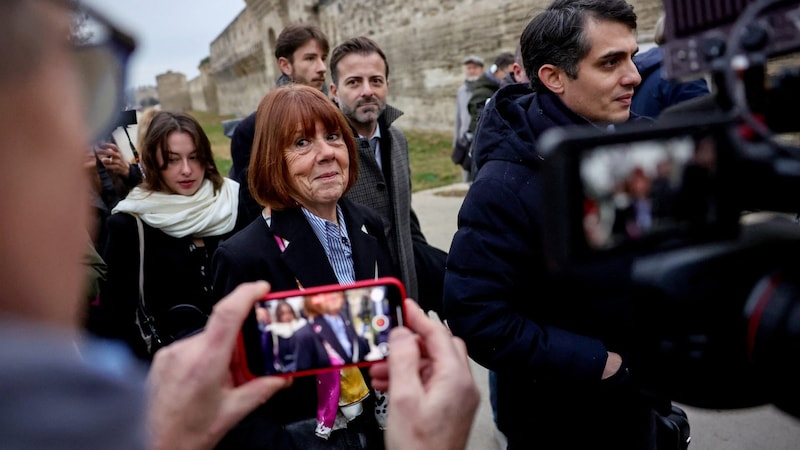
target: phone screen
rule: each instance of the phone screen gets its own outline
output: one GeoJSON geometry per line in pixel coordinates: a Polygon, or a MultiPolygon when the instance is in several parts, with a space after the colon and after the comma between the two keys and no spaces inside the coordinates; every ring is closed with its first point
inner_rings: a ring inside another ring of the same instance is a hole
{"type": "Polygon", "coordinates": [[[242,346],[245,353],[246,372],[253,377],[267,375],[295,376],[316,373],[346,366],[366,366],[385,359],[389,353],[388,336],[391,329],[403,324],[403,301],[405,294],[402,284],[392,277],[365,281],[348,286],[332,285],[299,290],[272,293],[256,304],[242,331],[242,346]]]}

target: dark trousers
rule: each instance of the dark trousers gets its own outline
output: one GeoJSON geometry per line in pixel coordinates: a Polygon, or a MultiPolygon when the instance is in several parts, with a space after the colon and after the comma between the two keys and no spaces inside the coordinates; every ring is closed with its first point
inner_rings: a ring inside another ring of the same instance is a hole
{"type": "Polygon", "coordinates": [[[561,382],[543,383],[524,376],[497,373],[497,417],[498,427],[507,437],[509,450],[542,449],[605,448],[639,450],[656,450],[656,416],[650,400],[631,388],[607,388],[599,383],[593,384],[561,382]]]}

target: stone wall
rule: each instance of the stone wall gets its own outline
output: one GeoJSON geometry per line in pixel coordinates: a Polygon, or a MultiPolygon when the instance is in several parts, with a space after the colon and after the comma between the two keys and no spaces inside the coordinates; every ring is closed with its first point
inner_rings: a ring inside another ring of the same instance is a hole
{"type": "Polygon", "coordinates": [[[218,113],[219,109],[218,96],[218,91],[215,80],[210,74],[210,60],[205,59],[198,68],[200,73],[197,77],[189,81],[189,92],[191,99],[191,110],[218,113]]]}
{"type": "Polygon", "coordinates": [[[411,2],[376,1],[374,7],[355,0],[341,0],[321,9],[322,23],[340,24],[332,35],[334,45],[356,35],[365,35],[376,41],[386,53],[390,67],[390,102],[407,113],[397,124],[402,127],[447,130],[452,128],[455,92],[463,81],[463,69],[460,62],[467,54],[478,54],[489,62],[502,51],[514,51],[519,35],[532,14],[531,5],[538,2],[523,1],[441,0],[419,0],[411,2]]]}
{"type": "Polygon", "coordinates": [[[258,22],[249,9],[244,9],[210,45],[210,75],[216,82],[219,114],[246,115],[253,111],[262,97],[274,83],[274,78],[270,78],[266,70],[265,45],[264,35],[258,22]]]}
{"type": "Polygon", "coordinates": [[[156,76],[158,96],[161,104],[161,109],[171,111],[187,111],[191,109],[191,98],[189,92],[189,88],[185,74],[178,72],[169,71],[156,76]]]}
{"type": "MultiPolygon", "coordinates": [[[[467,54],[478,54],[487,61],[487,69],[496,55],[503,51],[515,51],[520,34],[529,20],[551,0],[245,0],[246,8],[210,45],[211,74],[217,84],[220,114],[246,115],[253,111],[263,96],[272,88],[280,73],[274,58],[274,42],[281,29],[289,23],[311,21],[319,24],[330,40],[331,48],[352,36],[365,35],[375,40],[387,54],[390,66],[390,87],[389,102],[407,113],[396,123],[399,127],[448,131],[452,128],[455,92],[463,80],[461,61],[467,54]]],[[[644,43],[652,38],[652,30],[661,8],[660,0],[631,0],[639,17],[640,40],[644,43]]]]}

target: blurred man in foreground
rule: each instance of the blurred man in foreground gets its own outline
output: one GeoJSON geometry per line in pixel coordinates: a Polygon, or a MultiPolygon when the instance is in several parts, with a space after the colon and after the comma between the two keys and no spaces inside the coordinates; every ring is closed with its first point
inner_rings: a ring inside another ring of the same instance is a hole
{"type": "MultiPolygon", "coordinates": [[[[451,244],[446,270],[444,306],[448,323],[454,334],[463,338],[474,360],[496,373],[497,426],[508,438],[508,449],[535,448],[592,448],[606,446],[618,449],[655,449],[655,403],[637,390],[627,356],[632,344],[622,313],[613,321],[585,320],[585,310],[567,307],[564,298],[574,298],[550,277],[541,224],[546,211],[543,205],[542,159],[537,150],[538,139],[550,128],[577,125],[606,129],[636,118],[629,110],[634,90],[641,80],[632,57],[639,50],[636,38],[636,16],[631,5],[623,0],[556,0],[529,22],[521,36],[521,54],[531,87],[515,83],[502,88],[487,102],[473,142],[479,170],[458,214],[458,230],[451,244]]],[[[596,286],[570,286],[577,297],[590,304],[601,297],[596,286]]]]}

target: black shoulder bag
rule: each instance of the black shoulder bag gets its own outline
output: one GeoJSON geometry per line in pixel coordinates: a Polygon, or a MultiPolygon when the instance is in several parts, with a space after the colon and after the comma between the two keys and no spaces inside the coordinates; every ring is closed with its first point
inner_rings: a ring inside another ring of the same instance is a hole
{"type": "Polygon", "coordinates": [[[173,324],[166,330],[159,331],[159,327],[156,326],[156,318],[148,309],[144,299],[143,269],[144,265],[144,235],[142,221],[138,215],[134,215],[137,223],[139,238],[139,293],[135,321],[141,337],[145,343],[148,353],[152,356],[156,351],[180,338],[187,337],[202,331],[209,315],[193,304],[179,304],[171,307],[164,313],[167,324],[173,324]]]}

